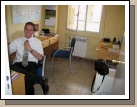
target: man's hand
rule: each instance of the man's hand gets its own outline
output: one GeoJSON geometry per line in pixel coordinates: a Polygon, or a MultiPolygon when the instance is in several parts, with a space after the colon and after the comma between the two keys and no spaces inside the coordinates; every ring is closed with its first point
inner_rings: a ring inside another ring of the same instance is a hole
{"type": "Polygon", "coordinates": [[[31,51],[32,49],[28,41],[26,41],[24,42],[24,46],[27,50],[31,51]]]}

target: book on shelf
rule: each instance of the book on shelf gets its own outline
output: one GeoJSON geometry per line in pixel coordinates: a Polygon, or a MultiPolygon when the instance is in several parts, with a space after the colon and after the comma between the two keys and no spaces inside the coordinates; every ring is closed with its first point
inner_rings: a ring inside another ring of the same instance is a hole
{"type": "Polygon", "coordinates": [[[114,69],[116,69],[117,65],[117,63],[113,63],[112,60],[106,60],[106,64],[107,64],[109,68],[114,69]]]}
{"type": "Polygon", "coordinates": [[[12,82],[21,76],[20,75],[20,74],[14,71],[11,71],[11,80],[12,82]]]}

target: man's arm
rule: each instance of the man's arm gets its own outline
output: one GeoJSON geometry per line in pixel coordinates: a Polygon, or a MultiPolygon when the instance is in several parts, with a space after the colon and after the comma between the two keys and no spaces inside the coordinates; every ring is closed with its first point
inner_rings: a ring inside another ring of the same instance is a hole
{"type": "Polygon", "coordinates": [[[24,44],[24,45],[28,50],[29,51],[30,51],[33,56],[39,60],[42,60],[42,54],[39,53],[35,50],[33,50],[29,43],[30,42],[25,41],[24,44]]]}
{"type": "Polygon", "coordinates": [[[38,60],[42,60],[42,55],[34,50],[32,49],[30,50],[29,50],[33,56],[37,58],[38,60]]]}

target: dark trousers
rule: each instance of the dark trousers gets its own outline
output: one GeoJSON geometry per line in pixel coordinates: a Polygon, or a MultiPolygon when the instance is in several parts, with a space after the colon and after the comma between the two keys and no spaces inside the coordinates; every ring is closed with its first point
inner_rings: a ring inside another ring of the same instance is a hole
{"type": "Polygon", "coordinates": [[[34,62],[29,62],[27,67],[22,66],[22,63],[20,62],[18,62],[10,66],[10,69],[21,73],[25,74],[25,85],[26,95],[34,95],[34,89],[33,85],[35,84],[35,81],[42,81],[42,77],[37,76],[36,73],[38,68],[38,64],[37,64],[34,62]]]}

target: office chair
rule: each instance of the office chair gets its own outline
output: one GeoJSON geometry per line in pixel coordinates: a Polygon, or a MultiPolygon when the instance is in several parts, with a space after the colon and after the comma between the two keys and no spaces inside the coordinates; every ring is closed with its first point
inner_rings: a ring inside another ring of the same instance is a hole
{"type": "Polygon", "coordinates": [[[73,38],[69,41],[65,41],[58,44],[52,52],[51,54],[52,60],[50,73],[52,71],[53,61],[54,61],[54,57],[57,58],[69,58],[70,66],[70,72],[72,72],[72,68],[71,63],[72,55],[74,48],[75,42],[75,38],[73,38]],[[58,50],[59,49],[56,49],[58,45],[62,44],[63,43],[69,43],[69,47],[64,47],[58,50]],[[67,49],[69,50],[64,50],[67,49]]]}
{"type": "MultiPolygon", "coordinates": [[[[44,72],[45,68],[45,64],[46,56],[44,55],[42,60],[38,62],[39,66],[39,68],[37,70],[37,74],[35,75],[40,76],[44,77],[45,70],[44,72]]],[[[39,84],[39,82],[35,81],[35,84],[39,84]]],[[[43,90],[42,91],[42,95],[44,95],[43,90]]]]}

